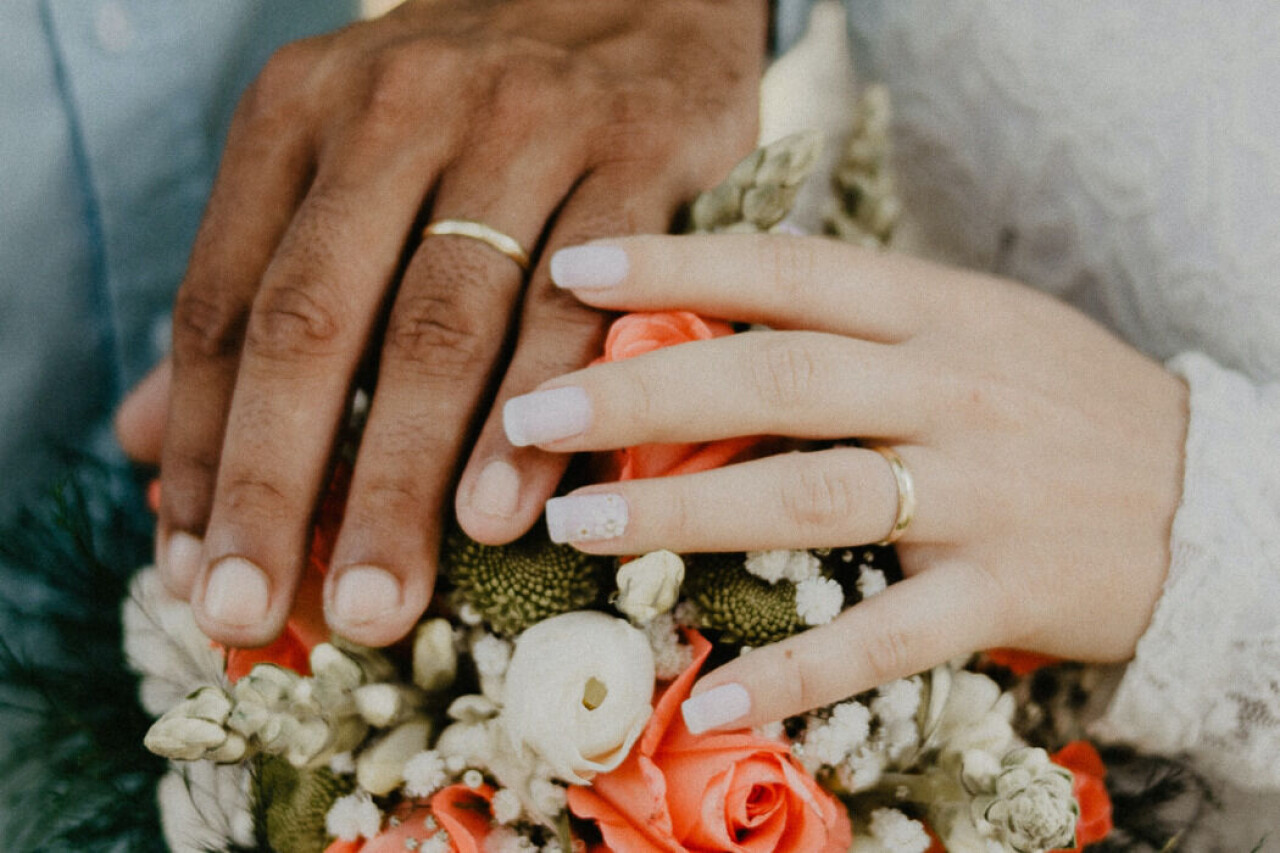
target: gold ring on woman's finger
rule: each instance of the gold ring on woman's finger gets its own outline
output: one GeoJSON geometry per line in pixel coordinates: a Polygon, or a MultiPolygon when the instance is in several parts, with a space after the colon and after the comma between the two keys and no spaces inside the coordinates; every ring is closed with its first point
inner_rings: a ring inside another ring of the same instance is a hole
{"type": "Polygon", "coordinates": [[[528,271],[530,264],[530,256],[516,239],[482,222],[463,219],[442,219],[428,224],[423,231],[424,238],[430,236],[460,236],[480,241],[501,253],[516,263],[524,271],[528,271]]]}
{"type": "Polygon", "coordinates": [[[893,526],[887,536],[875,544],[885,546],[892,544],[900,538],[910,525],[914,517],[916,506],[914,483],[911,473],[897,452],[889,446],[869,446],[870,449],[878,453],[888,461],[897,486],[897,511],[893,526]]]}

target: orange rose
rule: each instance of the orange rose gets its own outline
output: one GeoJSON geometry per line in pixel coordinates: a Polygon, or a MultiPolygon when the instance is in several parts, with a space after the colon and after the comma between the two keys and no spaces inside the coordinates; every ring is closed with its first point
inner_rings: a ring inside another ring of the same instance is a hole
{"type": "Polygon", "coordinates": [[[1015,676],[1022,676],[1030,674],[1044,667],[1060,663],[1062,659],[1049,655],[1009,648],[989,649],[985,654],[990,661],[1000,666],[1007,667],[1015,676]]]}
{"type": "Polygon", "coordinates": [[[1054,763],[1071,771],[1073,776],[1073,794],[1079,804],[1080,812],[1076,830],[1076,846],[1068,849],[1077,850],[1104,839],[1113,828],[1112,805],[1104,782],[1106,768],[1096,749],[1090,742],[1081,740],[1069,743],[1050,758],[1054,763]]]}
{"type": "MultiPolygon", "coordinates": [[[[684,311],[629,313],[618,318],[611,326],[606,339],[603,356],[595,363],[605,363],[623,360],[676,344],[725,336],[733,333],[732,327],[724,321],[703,318],[696,314],[684,311]]],[[[624,449],[614,455],[612,471],[607,472],[606,479],[627,480],[696,472],[720,467],[734,460],[763,441],[763,437],[737,437],[711,442],[687,444],[647,444],[624,449]]]]}
{"type": "Polygon", "coordinates": [[[567,802],[574,815],[597,822],[607,848],[618,853],[705,851],[808,853],[845,853],[852,843],[851,825],[845,809],[792,760],[787,744],[744,731],[714,732],[694,737],[684,725],[679,710],[712,646],[695,632],[689,632],[696,660],[662,694],[639,742],[623,764],[613,771],[596,777],[591,786],[571,786],[567,802]]]}
{"type": "Polygon", "coordinates": [[[420,847],[422,843],[442,830],[448,832],[451,843],[450,849],[456,853],[483,853],[485,840],[492,830],[490,804],[494,791],[487,785],[474,789],[457,783],[435,793],[428,802],[418,801],[404,802],[391,814],[395,821],[374,838],[362,841],[333,841],[323,853],[400,853],[420,847]],[[428,818],[434,818],[434,823],[428,824],[428,818]]]}

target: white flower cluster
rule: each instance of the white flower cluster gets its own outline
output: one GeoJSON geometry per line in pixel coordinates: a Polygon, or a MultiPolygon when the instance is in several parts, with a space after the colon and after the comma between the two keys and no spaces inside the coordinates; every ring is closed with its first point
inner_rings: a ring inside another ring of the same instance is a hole
{"type": "Polygon", "coordinates": [[[827,715],[811,715],[806,718],[806,728],[795,750],[806,769],[814,773],[824,770],[833,772],[844,788],[851,793],[875,787],[885,769],[898,766],[921,742],[917,715],[921,697],[921,678],[914,677],[888,683],[877,690],[875,696],[866,701],[850,700],[834,706],[827,715]]]}
{"type": "Polygon", "coordinates": [[[897,809],[880,808],[873,811],[864,832],[855,832],[855,842],[849,853],[925,853],[931,845],[932,841],[923,825],[897,809]]]}
{"type": "Polygon", "coordinates": [[[821,574],[821,562],[810,550],[779,549],[748,552],[743,565],[748,573],[769,583],[789,582],[795,586],[796,611],[802,623],[808,626],[828,624],[841,612],[844,602],[843,590],[838,582],[821,574]]]}

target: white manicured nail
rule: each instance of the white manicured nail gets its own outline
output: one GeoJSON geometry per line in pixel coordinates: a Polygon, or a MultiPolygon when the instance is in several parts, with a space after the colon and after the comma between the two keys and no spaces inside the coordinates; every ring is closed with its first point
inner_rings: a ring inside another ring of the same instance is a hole
{"type": "Polygon", "coordinates": [[[618,494],[587,494],[549,499],[545,505],[546,523],[550,539],[556,543],[599,541],[618,537],[625,532],[629,516],[627,502],[618,494]]]}
{"type": "Polygon", "coordinates": [[[345,627],[364,625],[389,616],[400,608],[402,592],[399,581],[385,570],[371,566],[354,566],[343,571],[338,579],[333,602],[334,617],[345,627]]]}
{"type": "Polygon", "coordinates": [[[544,443],[580,434],[588,427],[591,415],[590,401],[582,387],[569,386],[535,392],[508,400],[503,409],[503,426],[509,441],[515,446],[520,447],[544,443]]]}
{"type": "Polygon", "coordinates": [[[509,518],[514,514],[518,503],[520,483],[519,473],[514,466],[502,459],[495,459],[487,464],[476,479],[472,489],[469,503],[472,508],[479,513],[498,518],[509,518]]]}
{"type": "Polygon", "coordinates": [[[553,282],[559,287],[567,289],[612,287],[622,282],[628,273],[629,263],[625,250],[617,246],[601,245],[586,245],[562,249],[553,254],[550,264],[550,271],[553,282]]]}
{"type": "Polygon", "coordinates": [[[742,718],[750,711],[750,696],[742,685],[735,683],[729,683],[715,687],[684,701],[681,706],[681,712],[686,726],[692,734],[700,734],[714,728],[726,725],[742,718]]]}
{"type": "Polygon", "coordinates": [[[265,572],[248,560],[241,557],[225,557],[214,565],[206,582],[203,600],[203,609],[209,618],[227,626],[259,626],[266,619],[269,607],[270,582],[265,572]]]}

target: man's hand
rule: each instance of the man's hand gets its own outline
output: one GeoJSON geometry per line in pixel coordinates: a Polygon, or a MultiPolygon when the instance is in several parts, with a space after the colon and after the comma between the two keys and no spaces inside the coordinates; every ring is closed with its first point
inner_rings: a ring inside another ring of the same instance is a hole
{"type": "MultiPolygon", "coordinates": [[[[163,491],[156,556],[167,585],[192,601],[198,622],[213,639],[236,645],[264,644],[278,633],[288,613],[307,548],[309,526],[358,368],[367,357],[377,358],[377,384],[324,597],[331,627],[366,645],[392,643],[413,626],[431,597],[442,517],[460,459],[476,426],[480,432],[458,487],[457,518],[473,537],[488,542],[508,541],[530,527],[563,471],[563,457],[509,445],[484,405],[495,392],[497,405],[555,375],[584,365],[598,349],[605,317],[555,290],[543,261],[557,248],[604,235],[666,231],[678,206],[720,178],[754,142],[758,80],[763,60],[766,8],[764,0],[411,0],[380,19],[286,47],[274,57],[238,108],[219,175],[175,306],[171,385],[161,464],[163,491]],[[454,236],[420,237],[423,224],[443,219],[481,220],[534,252],[531,274],[482,241],[454,236]]],[[[126,446],[145,447],[145,417],[126,409],[119,420],[126,446]]]]}

